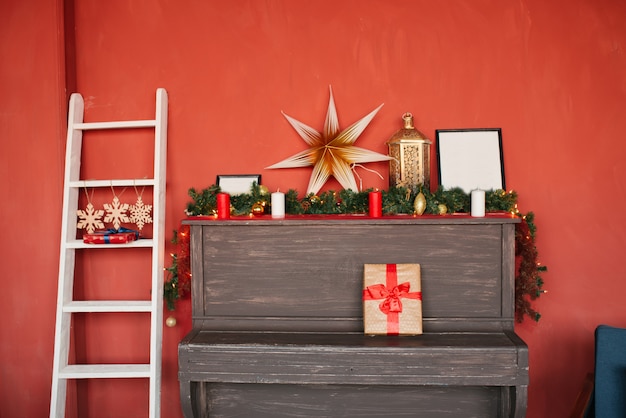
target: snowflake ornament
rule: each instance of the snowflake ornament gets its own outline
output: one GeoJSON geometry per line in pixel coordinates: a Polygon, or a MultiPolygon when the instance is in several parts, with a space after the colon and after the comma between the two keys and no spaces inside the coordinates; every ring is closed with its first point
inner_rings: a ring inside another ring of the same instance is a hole
{"type": "Polygon", "coordinates": [[[97,229],[103,229],[104,225],[102,221],[102,217],[104,216],[104,210],[95,210],[91,202],[89,202],[85,210],[77,210],[77,215],[79,219],[77,226],[78,229],[85,229],[89,233],[93,233],[97,229]]]}
{"type": "Polygon", "coordinates": [[[126,223],[131,222],[127,214],[130,205],[127,203],[121,204],[118,197],[115,195],[112,204],[104,204],[104,207],[107,213],[105,217],[104,221],[112,223],[115,229],[118,230],[121,223],[126,223]]]}
{"type": "Polygon", "coordinates": [[[132,223],[136,224],[138,229],[141,231],[146,223],[152,223],[152,219],[151,215],[152,205],[145,205],[142,200],[142,198],[139,194],[137,197],[137,202],[133,205],[130,206],[130,214],[129,218],[132,223]]]}

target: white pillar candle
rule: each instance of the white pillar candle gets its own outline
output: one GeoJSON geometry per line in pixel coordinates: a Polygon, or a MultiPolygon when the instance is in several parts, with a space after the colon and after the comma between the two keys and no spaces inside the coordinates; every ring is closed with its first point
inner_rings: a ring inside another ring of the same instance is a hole
{"type": "Polygon", "coordinates": [[[271,194],[271,214],[272,218],[285,218],[285,194],[278,191],[271,194]]]}
{"type": "Polygon", "coordinates": [[[476,217],[485,217],[485,191],[477,189],[471,191],[471,216],[476,217]]]}

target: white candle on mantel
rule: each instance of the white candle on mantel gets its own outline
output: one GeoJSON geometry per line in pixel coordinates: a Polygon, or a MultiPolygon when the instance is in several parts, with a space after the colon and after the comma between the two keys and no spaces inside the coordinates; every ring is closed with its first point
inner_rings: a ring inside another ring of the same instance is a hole
{"type": "Polygon", "coordinates": [[[476,189],[471,191],[471,216],[476,217],[485,217],[485,190],[476,189]]]}
{"type": "Polygon", "coordinates": [[[279,191],[277,191],[271,194],[271,214],[272,218],[285,218],[285,194],[279,191]]]}

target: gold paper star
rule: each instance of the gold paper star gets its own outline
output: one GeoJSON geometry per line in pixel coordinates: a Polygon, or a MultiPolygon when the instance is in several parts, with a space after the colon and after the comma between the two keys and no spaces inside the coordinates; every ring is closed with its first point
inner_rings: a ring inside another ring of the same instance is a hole
{"type": "Polygon", "coordinates": [[[367,150],[353,145],[357,139],[383,105],[383,104],[358,121],[342,131],[339,128],[337,114],[331,88],[330,93],[330,99],[323,131],[322,133],[289,116],[283,112],[284,116],[305,142],[309,145],[309,149],[298,153],[280,162],[266,168],[269,169],[302,167],[314,165],[306,194],[316,194],[326,182],[331,175],[346,189],[359,190],[352,169],[354,164],[390,160],[391,157],[372,151],[367,150]]]}

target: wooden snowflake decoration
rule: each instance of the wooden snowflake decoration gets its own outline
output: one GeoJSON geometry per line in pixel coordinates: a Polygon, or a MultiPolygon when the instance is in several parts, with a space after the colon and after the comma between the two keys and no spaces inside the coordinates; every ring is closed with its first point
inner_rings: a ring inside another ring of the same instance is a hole
{"type": "Polygon", "coordinates": [[[97,229],[103,229],[104,225],[102,221],[102,217],[104,216],[104,210],[95,210],[91,202],[90,201],[87,205],[85,210],[77,210],[77,214],[78,218],[77,227],[79,229],[85,229],[89,233],[93,233],[97,229]]]}
{"type": "Polygon", "coordinates": [[[310,148],[271,166],[267,169],[314,166],[306,194],[316,194],[323,186],[331,175],[346,189],[359,190],[352,171],[354,164],[361,163],[390,160],[392,157],[364,149],[353,145],[357,139],[383,105],[381,105],[367,115],[344,130],[340,130],[332,90],[330,88],[330,99],[323,131],[320,132],[293,118],[283,113],[288,121],[310,148]]]}
{"type": "Polygon", "coordinates": [[[142,196],[138,196],[136,204],[129,206],[130,214],[129,218],[132,223],[136,224],[139,230],[142,230],[146,223],[152,223],[152,219],[151,215],[152,205],[145,205],[142,200],[142,196]]]}
{"type": "Polygon", "coordinates": [[[126,223],[130,222],[127,212],[129,208],[129,203],[120,204],[119,198],[115,195],[112,204],[104,204],[104,207],[107,213],[104,220],[106,222],[112,223],[115,229],[119,229],[121,223],[126,223]]]}

